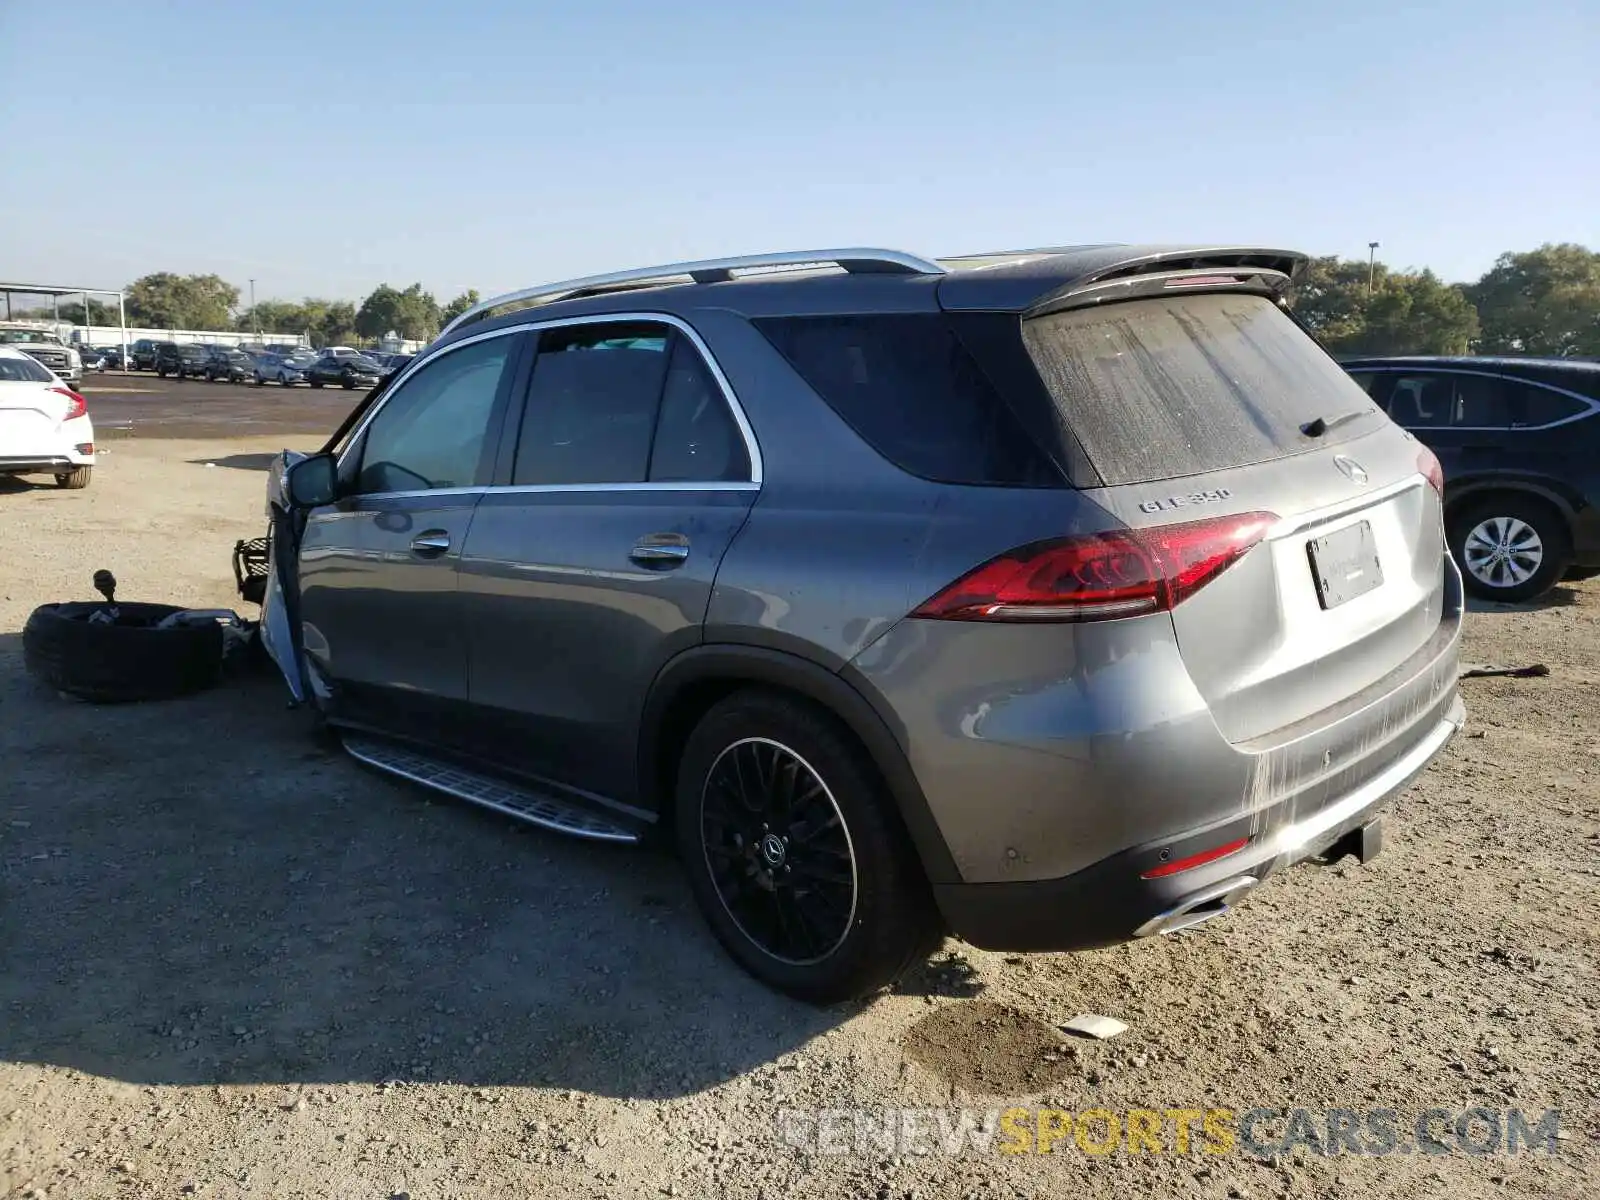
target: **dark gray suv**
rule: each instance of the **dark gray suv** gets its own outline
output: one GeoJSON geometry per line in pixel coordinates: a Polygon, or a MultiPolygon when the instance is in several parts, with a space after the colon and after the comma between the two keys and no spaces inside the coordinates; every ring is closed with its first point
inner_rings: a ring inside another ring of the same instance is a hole
{"type": "Polygon", "coordinates": [[[318,455],[284,454],[269,479],[272,550],[263,637],[296,697],[312,703],[356,757],[385,771],[567,833],[624,843],[666,832],[714,932],[739,963],[770,985],[815,1002],[859,995],[887,983],[951,930],[979,946],[1021,950],[1080,949],[1185,928],[1222,912],[1271,873],[1310,856],[1376,853],[1379,807],[1427,766],[1464,721],[1455,683],[1462,581],[1444,548],[1438,464],[1300,330],[1279,300],[1303,258],[1273,249],[1098,246],[937,260],[864,248],[689,263],[566,282],[497,298],[469,312],[367,399],[318,455]]]}

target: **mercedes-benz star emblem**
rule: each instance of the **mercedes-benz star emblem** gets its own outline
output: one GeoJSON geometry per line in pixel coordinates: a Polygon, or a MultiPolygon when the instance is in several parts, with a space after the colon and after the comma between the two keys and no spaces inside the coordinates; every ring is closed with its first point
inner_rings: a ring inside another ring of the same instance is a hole
{"type": "Polygon", "coordinates": [[[1356,484],[1364,484],[1368,482],[1369,476],[1365,469],[1345,454],[1334,455],[1333,462],[1339,471],[1356,484]]]}

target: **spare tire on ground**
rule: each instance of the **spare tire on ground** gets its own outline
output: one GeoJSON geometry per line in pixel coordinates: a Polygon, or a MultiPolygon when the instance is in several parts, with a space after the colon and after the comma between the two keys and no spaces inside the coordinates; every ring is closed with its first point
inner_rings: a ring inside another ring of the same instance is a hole
{"type": "Polygon", "coordinates": [[[198,691],[218,683],[223,668],[223,629],[214,621],[156,629],[160,620],[186,610],[176,606],[118,602],[113,607],[99,601],[46,604],[33,611],[22,634],[26,670],[49,686],[82,699],[105,703],[169,698],[198,691]],[[115,612],[115,621],[89,619],[99,612],[115,612]]]}

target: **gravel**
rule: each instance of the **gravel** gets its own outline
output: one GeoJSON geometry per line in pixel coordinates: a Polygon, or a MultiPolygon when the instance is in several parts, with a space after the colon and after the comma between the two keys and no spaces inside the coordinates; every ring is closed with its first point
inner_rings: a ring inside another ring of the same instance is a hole
{"type": "Polygon", "coordinates": [[[441,1198],[486,1196],[979,1197],[1099,1194],[1280,1197],[1600,1195],[1597,910],[1600,892],[1600,581],[1560,589],[1540,605],[1471,612],[1464,659],[1550,665],[1549,677],[1465,680],[1471,728],[1399,803],[1384,855],[1368,866],[1302,867],[1261,889],[1235,914],[1177,938],[1077,955],[995,956],[952,941],[924,971],[874,1002],[818,1012],[772,995],[745,977],[714,947],[671,860],[653,853],[566,841],[383,779],[317,743],[267,674],[172,704],[101,708],[64,701],[23,675],[19,631],[35,604],[86,596],[94,569],[111,567],[126,598],[232,608],[231,541],[260,533],[266,438],[166,441],[119,439],[83,493],[0,483],[0,1196],[441,1198]],[[1013,1102],[1071,1108],[1326,1106],[1562,1108],[1566,1135],[1556,1156],[1086,1155],[1070,1144],[1051,1156],[813,1154],[780,1136],[779,1110],[1002,1107],[1013,1102]],[[1058,1026],[1083,1012],[1113,1015],[1130,1028],[1111,1042],[1066,1038],[1058,1026]]]}

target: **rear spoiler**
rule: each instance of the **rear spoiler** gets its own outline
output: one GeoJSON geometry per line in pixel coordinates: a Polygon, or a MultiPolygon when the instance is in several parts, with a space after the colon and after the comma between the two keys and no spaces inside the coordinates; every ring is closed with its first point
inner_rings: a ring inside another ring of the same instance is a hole
{"type": "Polygon", "coordinates": [[[948,271],[939,281],[939,304],[947,311],[1008,311],[1031,317],[1073,306],[1091,305],[1182,288],[1201,290],[1244,290],[1280,299],[1308,262],[1307,256],[1290,250],[1242,246],[1148,245],[1096,245],[994,253],[939,260],[948,271]]]}
{"type": "Polygon", "coordinates": [[[1150,253],[1101,266],[1079,276],[1038,298],[1023,315],[1033,317],[1066,309],[1182,290],[1207,291],[1239,291],[1281,298],[1309,260],[1305,255],[1283,250],[1229,248],[1207,249],[1186,248],[1150,253]]]}

